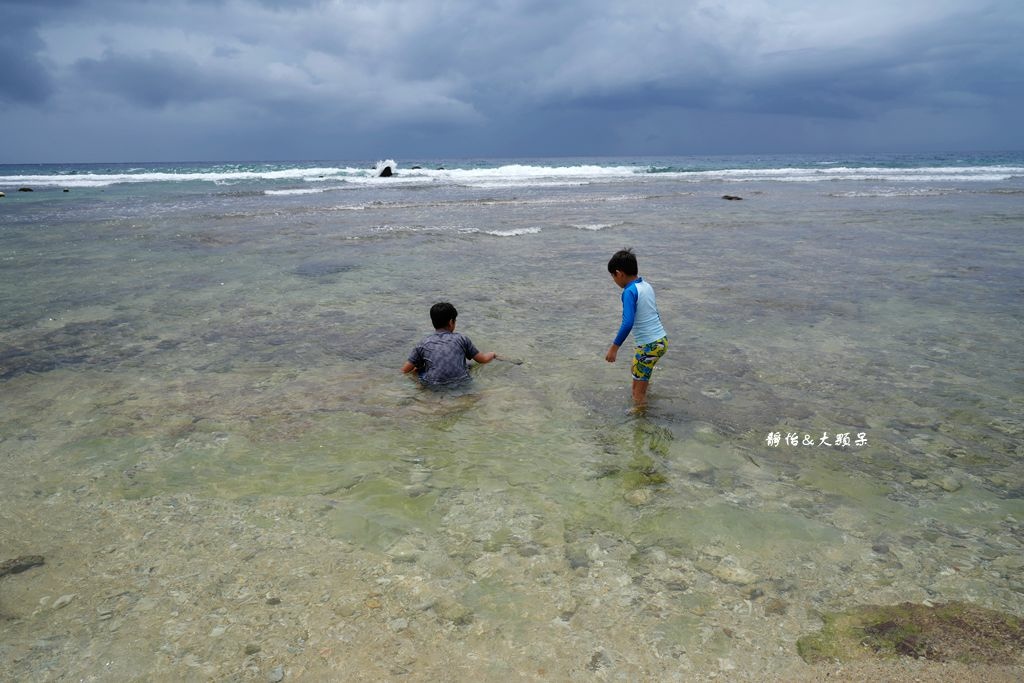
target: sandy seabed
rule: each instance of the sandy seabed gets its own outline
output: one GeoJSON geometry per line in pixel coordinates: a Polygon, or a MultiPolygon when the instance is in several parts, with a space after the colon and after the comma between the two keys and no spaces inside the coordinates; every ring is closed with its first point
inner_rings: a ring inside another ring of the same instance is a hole
{"type": "Polygon", "coordinates": [[[98,503],[87,487],[46,497],[6,501],[0,519],[5,553],[44,555],[46,564],[0,579],[0,669],[5,680],[204,680],[503,681],[507,680],[966,681],[1018,681],[1024,677],[1024,666],[968,666],[906,659],[808,666],[796,655],[794,637],[817,628],[815,616],[804,608],[743,598],[741,588],[722,583],[714,604],[695,603],[690,612],[700,635],[695,642],[672,641],[660,622],[667,601],[684,598],[696,571],[685,562],[648,550],[644,568],[635,567],[613,538],[595,541],[588,566],[573,568],[561,544],[498,547],[473,559],[447,557],[425,539],[404,538],[387,553],[373,553],[319,533],[328,498],[268,499],[253,507],[183,495],[98,503]],[[473,588],[494,581],[504,582],[507,595],[543,592],[544,601],[523,601],[531,613],[521,613],[512,599],[495,605],[492,593],[473,588]]]}
{"type": "Polygon", "coordinates": [[[635,183],[482,192],[448,187],[360,197],[358,211],[339,206],[339,195],[191,194],[188,202],[110,192],[65,216],[55,208],[10,215],[4,319],[4,431],[0,436],[0,560],[41,554],[46,564],[0,578],[0,680],[35,681],[620,681],[1023,680],[1021,665],[961,667],[907,659],[809,666],[796,654],[796,639],[821,628],[821,614],[871,603],[962,601],[1023,615],[1021,395],[1019,381],[1021,215],[1019,190],[978,193],[927,187],[865,193],[861,183],[743,185],[746,202],[721,202],[736,185],[686,184],[653,176],[635,183]],[[613,251],[629,244],[640,249],[672,337],[646,421],[623,416],[626,369],[602,361],[620,306],[603,265],[613,251]],[[435,402],[396,375],[406,352],[424,332],[429,304],[450,298],[460,307],[462,328],[480,346],[527,362],[486,366],[474,395],[435,402]],[[764,445],[766,433],[867,432],[869,446],[844,450],[764,445]],[[394,383],[380,382],[381,367],[393,368],[394,383]],[[385,351],[367,347],[366,339],[388,340],[385,351]],[[537,303],[538,288],[560,295],[537,303]]]}

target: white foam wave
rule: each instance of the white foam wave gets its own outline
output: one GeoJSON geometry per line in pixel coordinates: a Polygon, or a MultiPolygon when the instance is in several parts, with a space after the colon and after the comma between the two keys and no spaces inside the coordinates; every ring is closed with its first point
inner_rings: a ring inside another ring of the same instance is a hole
{"type": "MultiPolygon", "coordinates": [[[[18,175],[0,176],[0,184],[7,186],[65,187],[102,187],[124,183],[162,183],[207,182],[218,184],[233,184],[262,181],[271,183],[324,185],[323,191],[344,182],[346,187],[372,185],[382,187],[405,187],[453,185],[486,190],[527,187],[567,187],[624,181],[739,182],[762,181],[784,182],[871,181],[883,183],[1000,182],[1024,176],[1024,167],[1009,165],[902,168],[838,166],[831,163],[815,165],[806,167],[740,168],[709,170],[676,170],[669,168],[655,172],[647,165],[608,165],[586,164],[561,166],[551,165],[509,164],[488,168],[393,168],[395,176],[379,178],[375,169],[344,166],[300,167],[277,166],[265,168],[222,166],[203,169],[160,170],[133,168],[117,173],[83,172],[46,175],[18,175]]],[[[267,191],[284,195],[292,187],[267,191]]]]}
{"type": "Polygon", "coordinates": [[[411,233],[426,232],[431,229],[421,226],[399,225],[382,225],[371,228],[371,232],[378,233],[411,233]]]}
{"type": "Polygon", "coordinates": [[[599,231],[608,228],[613,227],[612,224],[600,223],[596,223],[594,224],[573,224],[570,226],[580,230],[593,231],[599,231]]]}
{"type": "Polygon", "coordinates": [[[321,168],[292,168],[257,170],[215,170],[191,172],[169,172],[151,171],[137,172],[133,169],[122,173],[91,173],[44,175],[22,175],[0,176],[0,182],[5,184],[44,187],[104,187],[117,184],[146,183],[210,182],[216,184],[233,184],[246,181],[299,181],[308,182],[330,180],[345,180],[364,177],[370,180],[373,169],[325,167],[321,168]]]}
{"type": "Polygon", "coordinates": [[[897,188],[881,188],[866,190],[829,193],[828,196],[840,198],[884,198],[907,197],[932,197],[958,193],[959,190],[948,188],[897,188]]]}
{"type": "Polygon", "coordinates": [[[1024,168],[1007,166],[963,167],[928,167],[914,168],[848,167],[836,166],[827,168],[800,168],[732,169],[661,174],[697,181],[716,179],[724,181],[744,181],[767,180],[782,182],[864,181],[889,182],[991,182],[1008,180],[1024,172],[1024,168]]]}
{"type": "Polygon", "coordinates": [[[538,180],[510,179],[482,182],[461,182],[457,184],[478,189],[499,189],[528,186],[533,188],[542,187],[552,188],[561,187],[577,187],[591,184],[591,182],[582,180],[572,181],[538,180]]]}
{"type": "Polygon", "coordinates": [[[381,225],[371,228],[371,232],[378,234],[401,233],[473,233],[480,232],[476,229],[452,225],[381,225]]]}
{"type": "Polygon", "coordinates": [[[529,228],[521,228],[509,230],[490,230],[482,231],[486,234],[501,237],[513,237],[532,234],[539,234],[542,228],[534,227],[529,228]]]}
{"type": "Polygon", "coordinates": [[[270,196],[307,195],[310,194],[318,194],[334,190],[345,189],[336,185],[331,187],[303,188],[275,189],[264,190],[263,194],[270,196]]]}

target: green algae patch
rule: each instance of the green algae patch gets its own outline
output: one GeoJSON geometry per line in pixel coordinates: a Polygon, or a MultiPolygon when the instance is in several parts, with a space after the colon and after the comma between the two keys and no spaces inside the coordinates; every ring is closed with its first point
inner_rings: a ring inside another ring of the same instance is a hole
{"type": "Polygon", "coordinates": [[[968,664],[1016,664],[1024,661],[1024,627],[1019,617],[961,602],[951,602],[930,606],[907,603],[890,606],[860,606],[844,612],[825,614],[823,629],[817,633],[804,636],[797,640],[797,652],[807,663],[904,656],[940,661],[953,661],[968,664]]]}

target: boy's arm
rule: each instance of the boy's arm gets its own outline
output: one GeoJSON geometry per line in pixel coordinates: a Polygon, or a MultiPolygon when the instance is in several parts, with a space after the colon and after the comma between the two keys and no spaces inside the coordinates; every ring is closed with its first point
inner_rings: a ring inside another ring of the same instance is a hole
{"type": "Polygon", "coordinates": [[[622,300],[623,308],[621,325],[617,334],[605,357],[606,361],[615,363],[618,350],[629,334],[635,321],[635,317],[637,300],[637,293],[635,287],[627,287],[622,294],[622,300]]]}
{"type": "Polygon", "coordinates": [[[413,350],[400,370],[404,375],[423,366],[423,357],[421,347],[417,346],[413,350]]]}
{"type": "Polygon", "coordinates": [[[479,350],[468,337],[463,336],[462,341],[464,345],[464,350],[466,358],[481,364],[485,364],[490,362],[495,359],[497,353],[491,352],[480,352],[479,350]]]}

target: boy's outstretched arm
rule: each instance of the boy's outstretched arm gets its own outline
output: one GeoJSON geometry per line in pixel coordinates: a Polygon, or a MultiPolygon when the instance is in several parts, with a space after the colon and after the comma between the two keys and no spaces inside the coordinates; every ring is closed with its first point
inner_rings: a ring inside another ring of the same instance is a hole
{"type": "Polygon", "coordinates": [[[483,364],[489,363],[494,360],[498,355],[494,352],[478,352],[472,359],[478,363],[483,364]]]}
{"type": "Polygon", "coordinates": [[[623,308],[622,317],[622,322],[614,340],[606,354],[606,361],[614,363],[617,357],[617,351],[624,342],[631,331],[634,323],[636,311],[637,299],[636,289],[627,289],[623,292],[622,299],[623,308]]]}

